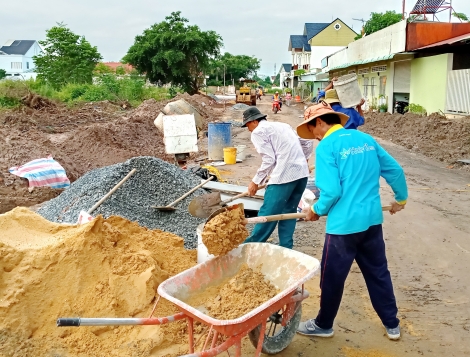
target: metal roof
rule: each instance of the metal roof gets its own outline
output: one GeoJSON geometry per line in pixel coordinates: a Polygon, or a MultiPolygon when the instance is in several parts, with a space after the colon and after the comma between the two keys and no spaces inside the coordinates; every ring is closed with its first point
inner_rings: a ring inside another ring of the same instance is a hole
{"type": "Polygon", "coordinates": [[[293,48],[301,48],[308,52],[311,51],[311,47],[308,43],[307,36],[305,35],[290,35],[290,39],[289,50],[293,48]]]}
{"type": "Polygon", "coordinates": [[[357,65],[364,64],[381,61],[392,59],[396,54],[393,54],[389,55],[380,57],[363,60],[347,63],[337,66],[329,68],[329,71],[337,69],[341,69],[357,65]]]}
{"type": "Polygon", "coordinates": [[[281,65],[281,68],[284,68],[285,73],[286,72],[290,72],[292,68],[292,65],[290,64],[285,63],[281,65]]]}
{"type": "Polygon", "coordinates": [[[441,46],[444,45],[450,45],[458,42],[463,41],[470,39],[470,33],[468,33],[466,34],[448,39],[435,43],[422,47],[418,48],[417,50],[441,46]]]}
{"type": "Polygon", "coordinates": [[[28,51],[33,45],[36,41],[34,40],[14,40],[9,46],[3,45],[5,46],[0,47],[0,51],[4,52],[5,54],[12,55],[25,55],[28,51]]]}
{"type": "Polygon", "coordinates": [[[307,36],[307,41],[308,41],[319,33],[331,24],[332,23],[305,23],[304,30],[304,36],[307,36]]]}

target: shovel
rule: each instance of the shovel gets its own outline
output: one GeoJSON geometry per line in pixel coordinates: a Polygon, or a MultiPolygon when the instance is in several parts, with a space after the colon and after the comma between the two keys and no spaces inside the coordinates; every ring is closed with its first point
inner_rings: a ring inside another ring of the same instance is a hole
{"type": "Polygon", "coordinates": [[[81,224],[86,223],[94,219],[94,217],[90,214],[95,210],[106,200],[120,187],[136,172],[136,169],[132,169],[121,181],[117,184],[104,196],[91,208],[87,211],[82,211],[80,212],[77,224],[81,224]]]}
{"type": "Polygon", "coordinates": [[[195,191],[203,186],[214,178],[212,175],[210,178],[195,187],[173,202],[166,206],[152,206],[152,208],[156,208],[160,211],[172,211],[176,210],[175,205],[188,196],[195,191]]]}
{"type": "MultiPolygon", "coordinates": [[[[267,223],[268,222],[285,220],[294,219],[305,219],[308,214],[302,213],[289,213],[285,214],[281,214],[268,216],[261,216],[249,218],[245,218],[242,223],[246,225],[247,224],[267,223]]],[[[243,204],[238,204],[228,207],[222,208],[212,213],[207,220],[206,223],[212,219],[219,214],[225,212],[226,210],[230,210],[238,208],[244,209],[243,204]]],[[[393,206],[383,206],[381,211],[390,211],[393,206]]]]}
{"type": "MultiPolygon", "coordinates": [[[[226,207],[228,203],[232,202],[235,200],[249,195],[249,193],[245,192],[232,197],[229,199],[221,202],[221,196],[220,192],[214,192],[208,194],[202,195],[192,200],[188,206],[188,210],[191,215],[200,218],[206,218],[211,216],[214,211],[217,211],[224,207],[226,207]]],[[[266,185],[258,186],[258,191],[266,187],[266,185]]]]}

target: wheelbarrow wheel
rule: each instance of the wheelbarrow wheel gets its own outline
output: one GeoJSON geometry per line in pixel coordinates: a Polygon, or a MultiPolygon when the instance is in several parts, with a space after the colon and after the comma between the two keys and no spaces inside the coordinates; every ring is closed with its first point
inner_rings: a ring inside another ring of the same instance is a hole
{"type": "MultiPolygon", "coordinates": [[[[272,315],[267,322],[265,335],[262,349],[262,353],[273,355],[279,353],[288,347],[295,335],[301,319],[302,311],[301,303],[298,303],[297,311],[284,328],[280,323],[282,315],[278,313],[272,315]]],[[[259,325],[249,333],[249,338],[255,348],[257,347],[261,330],[261,325],[259,325]]]]}

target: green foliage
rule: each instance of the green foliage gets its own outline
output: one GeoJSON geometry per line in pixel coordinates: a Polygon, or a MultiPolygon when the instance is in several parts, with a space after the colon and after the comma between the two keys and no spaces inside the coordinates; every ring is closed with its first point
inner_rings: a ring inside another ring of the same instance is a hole
{"type": "Polygon", "coordinates": [[[240,78],[250,78],[255,75],[257,70],[259,70],[261,61],[253,56],[241,55],[233,55],[227,52],[221,56],[211,61],[209,71],[207,72],[210,76],[210,79],[219,79],[223,84],[224,67],[225,69],[225,76],[226,80],[233,80],[238,83],[240,78]]]}
{"type": "Polygon", "coordinates": [[[407,111],[414,114],[422,115],[426,115],[427,113],[426,109],[422,106],[417,104],[411,103],[406,107],[405,106],[405,111],[407,111]]]}
{"type": "Polygon", "coordinates": [[[125,75],[126,73],[126,71],[123,66],[118,66],[116,69],[116,74],[119,75],[125,75]]]}
{"type": "Polygon", "coordinates": [[[34,60],[39,79],[49,84],[57,90],[69,83],[73,83],[77,84],[84,83],[91,83],[94,70],[101,57],[96,47],[93,47],[84,37],[75,34],[63,24],[61,23],[46,31],[46,41],[38,41],[44,47],[44,53],[34,56],[34,60]]]}
{"type": "Polygon", "coordinates": [[[388,111],[388,105],[386,104],[382,104],[379,106],[379,110],[386,111],[384,112],[388,111]]]}
{"type": "Polygon", "coordinates": [[[276,86],[280,86],[280,74],[278,73],[275,78],[273,85],[276,86]]]}
{"type": "Polygon", "coordinates": [[[180,12],[172,12],[170,16],[167,16],[165,21],[153,25],[148,29],[144,30],[143,34],[136,36],[134,43],[123,58],[123,62],[130,64],[141,74],[145,74],[152,83],[170,84],[181,87],[190,94],[197,93],[204,80],[204,73],[208,73],[211,61],[220,55],[220,48],[222,44],[222,39],[215,31],[201,31],[197,25],[185,25],[189,21],[182,17],[180,12]]]}
{"type": "Polygon", "coordinates": [[[5,80],[0,83],[0,108],[12,108],[16,107],[20,105],[20,98],[24,96],[28,93],[28,88],[21,81],[5,80]]]}
{"type": "Polygon", "coordinates": [[[169,93],[170,98],[174,98],[177,94],[178,93],[178,89],[175,87],[171,86],[168,91],[169,93]]]}
{"type": "Polygon", "coordinates": [[[470,22],[470,20],[466,14],[462,13],[453,12],[452,15],[454,17],[458,19],[466,22],[470,22]]]}
{"type": "Polygon", "coordinates": [[[304,74],[306,71],[303,69],[297,69],[299,70],[294,70],[294,76],[298,76],[304,74]]]}
{"type": "MultiPolygon", "coordinates": [[[[387,11],[384,13],[378,13],[372,12],[369,20],[365,23],[364,28],[365,34],[366,36],[399,22],[402,20],[402,14],[398,13],[394,11],[387,11]]],[[[358,35],[355,40],[362,38],[362,35],[358,35]]]]}
{"type": "Polygon", "coordinates": [[[6,71],[4,69],[0,69],[0,80],[6,77],[6,71]]]}
{"type": "Polygon", "coordinates": [[[113,73],[113,70],[108,66],[101,62],[99,63],[98,63],[94,69],[93,74],[96,75],[110,74],[113,73]]]}

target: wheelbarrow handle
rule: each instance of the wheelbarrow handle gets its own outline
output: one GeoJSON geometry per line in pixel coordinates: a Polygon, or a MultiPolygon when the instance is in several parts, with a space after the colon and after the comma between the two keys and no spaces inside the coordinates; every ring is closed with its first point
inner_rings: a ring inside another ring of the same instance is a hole
{"type": "Polygon", "coordinates": [[[82,326],[124,326],[147,325],[160,325],[176,321],[183,319],[187,317],[184,313],[181,312],[174,315],[165,317],[137,318],[57,318],[57,326],[62,327],[69,326],[73,326],[77,327],[82,326]]]}
{"type": "MultiPolygon", "coordinates": [[[[231,198],[226,200],[222,202],[221,203],[222,206],[226,206],[229,203],[235,200],[249,195],[249,192],[247,191],[245,192],[232,197],[231,198]]],[[[258,190],[264,189],[267,185],[263,185],[258,187],[258,190]]]]}
{"type": "MultiPolygon", "coordinates": [[[[302,219],[306,218],[307,215],[304,213],[291,213],[287,214],[283,214],[267,216],[262,216],[250,218],[245,219],[244,223],[247,224],[261,223],[265,223],[275,221],[294,219],[302,219]]],[[[392,207],[390,206],[383,206],[381,211],[390,211],[392,207]]]]}

